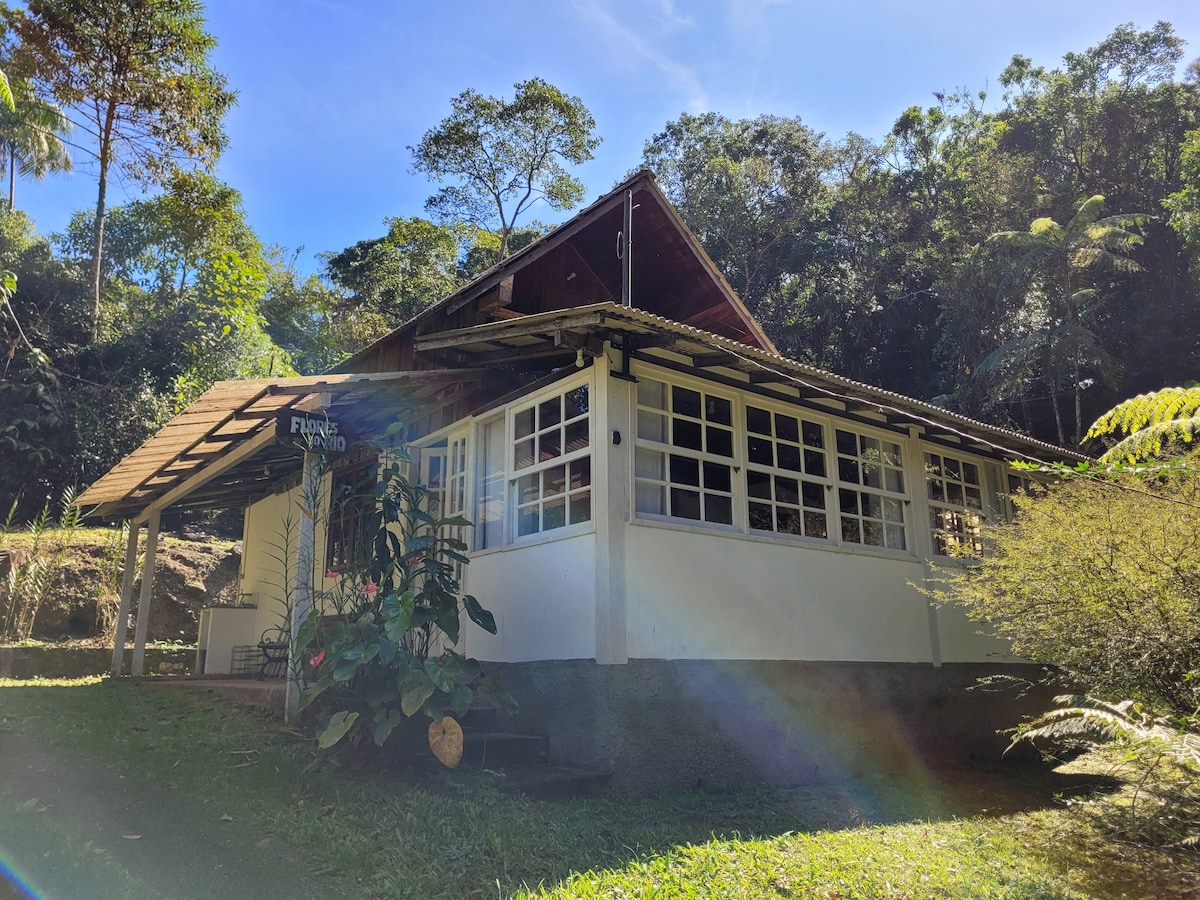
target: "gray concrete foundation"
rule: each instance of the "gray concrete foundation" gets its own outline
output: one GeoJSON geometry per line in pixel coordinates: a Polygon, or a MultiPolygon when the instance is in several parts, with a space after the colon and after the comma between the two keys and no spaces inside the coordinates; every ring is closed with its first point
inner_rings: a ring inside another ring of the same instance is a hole
{"type": "Polygon", "coordinates": [[[495,664],[495,671],[522,706],[511,727],[549,736],[552,762],[570,762],[610,772],[617,791],[724,789],[754,785],[805,784],[881,773],[898,775],[944,766],[999,763],[1009,738],[997,732],[1051,706],[1052,689],[1040,688],[1021,696],[1015,688],[1001,691],[978,686],[978,678],[1000,672],[1035,682],[1046,673],[1041,666],[1026,665],[950,664],[938,668],[927,664],[775,661],[633,660],[623,665],[598,665],[589,659],[495,664]]]}

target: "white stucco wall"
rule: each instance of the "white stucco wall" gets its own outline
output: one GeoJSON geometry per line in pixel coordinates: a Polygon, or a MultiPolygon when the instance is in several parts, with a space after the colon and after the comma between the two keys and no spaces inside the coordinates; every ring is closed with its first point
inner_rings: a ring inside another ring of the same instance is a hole
{"type": "Polygon", "coordinates": [[[511,662],[550,659],[592,659],[595,655],[595,565],[596,535],[589,533],[474,556],[467,573],[467,588],[495,617],[498,634],[493,636],[469,623],[465,631],[465,652],[481,660],[511,662]]]}
{"type": "Polygon", "coordinates": [[[648,525],[632,525],[627,540],[628,576],[627,592],[628,655],[633,658],[933,661],[926,600],[905,583],[922,579],[925,568],[916,561],[834,551],[648,525]]]}

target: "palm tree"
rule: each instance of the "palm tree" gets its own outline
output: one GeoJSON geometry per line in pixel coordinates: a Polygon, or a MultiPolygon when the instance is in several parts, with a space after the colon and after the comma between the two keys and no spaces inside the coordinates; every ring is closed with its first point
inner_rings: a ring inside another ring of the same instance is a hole
{"type": "Polygon", "coordinates": [[[1065,227],[1047,217],[1034,220],[1027,232],[1009,231],[992,234],[987,243],[1015,255],[1015,262],[999,283],[999,294],[1017,298],[1022,305],[1018,316],[1025,319],[1025,335],[996,351],[993,355],[1037,357],[1048,385],[1060,443],[1066,445],[1059,400],[1060,385],[1068,380],[1074,393],[1074,444],[1082,440],[1082,393],[1085,386],[1084,368],[1102,375],[1114,371],[1113,361],[1087,326],[1088,314],[1101,297],[1086,279],[1090,273],[1101,270],[1131,272],[1141,269],[1128,255],[1143,239],[1131,230],[1149,220],[1145,214],[1126,214],[1100,218],[1105,198],[1098,194],[1084,201],[1065,227]]]}
{"type": "Polygon", "coordinates": [[[1126,434],[1099,458],[1104,463],[1127,462],[1133,464],[1182,452],[1198,453],[1194,441],[1200,434],[1200,385],[1193,383],[1184,387],[1170,387],[1137,396],[1122,402],[1095,421],[1087,431],[1087,439],[1103,439],[1126,434]]]}
{"type": "Polygon", "coordinates": [[[32,94],[27,84],[15,80],[12,85],[16,101],[15,108],[0,105],[0,171],[7,171],[9,178],[8,204],[12,210],[15,196],[15,179],[18,171],[22,177],[40,180],[50,173],[72,171],[72,161],[64,139],[72,129],[69,119],[59,107],[32,94]]]}

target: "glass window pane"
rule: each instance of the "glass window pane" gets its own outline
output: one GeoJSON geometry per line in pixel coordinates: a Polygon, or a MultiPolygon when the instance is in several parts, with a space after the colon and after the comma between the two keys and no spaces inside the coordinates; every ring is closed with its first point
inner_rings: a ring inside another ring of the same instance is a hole
{"type": "Polygon", "coordinates": [[[733,457],[733,431],[708,425],[706,432],[708,445],[706,450],[710,453],[727,457],[733,457]]]}
{"type": "Polygon", "coordinates": [[[662,515],[666,515],[666,487],[639,481],[635,483],[635,508],[637,512],[662,515]]]}
{"type": "Polygon", "coordinates": [[[699,392],[678,386],[674,386],[672,390],[672,412],[698,419],[702,418],[702,398],[699,392]]]}
{"type": "Polygon", "coordinates": [[[962,485],[951,482],[946,485],[947,491],[947,498],[948,502],[957,505],[964,505],[963,490],[962,485]]]}
{"type": "Polygon", "coordinates": [[[665,385],[661,382],[650,379],[640,378],[637,385],[637,399],[639,405],[659,409],[666,409],[666,396],[665,385]]]}
{"type": "Polygon", "coordinates": [[[720,495],[705,494],[705,521],[722,524],[732,524],[732,498],[720,495]]]}
{"type": "Polygon", "coordinates": [[[714,490],[728,492],[732,491],[731,478],[731,470],[729,466],[718,463],[704,462],[703,466],[704,486],[707,490],[714,490]]]}
{"type": "Polygon", "coordinates": [[[538,430],[543,430],[557,424],[561,421],[561,397],[557,397],[543,402],[538,406],[538,430]]]}
{"type": "Polygon", "coordinates": [[[753,470],[747,471],[747,492],[749,497],[770,500],[772,496],[771,489],[771,475],[753,470]]]}
{"type": "Polygon", "coordinates": [[[927,481],[928,494],[930,499],[939,502],[944,501],[944,488],[942,480],[932,479],[927,481]]]}
{"type": "Polygon", "coordinates": [[[515,436],[519,438],[525,437],[533,433],[534,428],[534,417],[535,411],[532,407],[516,413],[514,418],[515,436]]]}
{"type": "Polygon", "coordinates": [[[771,506],[763,504],[749,503],[749,527],[753,529],[762,530],[772,530],[773,525],[772,510],[771,506]]]}
{"type": "Polygon", "coordinates": [[[768,411],[751,406],[746,407],[747,430],[750,432],[763,435],[771,435],[771,417],[768,411]]]}
{"type": "Polygon", "coordinates": [[[730,401],[723,398],[706,395],[706,417],[707,421],[717,424],[732,426],[732,405],[730,401]]]}
{"type": "Polygon", "coordinates": [[[858,449],[856,437],[853,433],[837,429],[836,432],[836,446],[838,453],[856,457],[858,456],[858,449]]]}
{"type": "Polygon", "coordinates": [[[891,549],[902,550],[907,549],[904,528],[901,526],[889,524],[885,526],[885,546],[891,549]]]}
{"type": "Polygon", "coordinates": [[[843,518],[841,521],[841,537],[844,542],[853,543],[862,543],[859,528],[859,520],[852,518],[843,518]]]}
{"type": "Polygon", "coordinates": [[[885,473],[885,481],[886,489],[895,493],[904,493],[904,486],[903,475],[901,471],[894,469],[888,469],[885,473]]]}
{"type": "Polygon", "coordinates": [[[545,531],[566,526],[566,497],[560,497],[544,503],[542,513],[542,530],[545,531]]]}
{"type": "Polygon", "coordinates": [[[558,465],[545,470],[542,474],[543,476],[543,484],[542,497],[548,497],[564,493],[566,489],[566,466],[562,465],[558,465]]]}
{"type": "Polygon", "coordinates": [[[884,531],[882,523],[871,520],[862,520],[863,544],[870,546],[884,546],[884,531]]]}
{"type": "Polygon", "coordinates": [[[749,435],[747,439],[747,459],[749,463],[767,466],[774,466],[773,451],[773,442],[768,439],[749,435]]]}
{"type": "Polygon", "coordinates": [[[801,452],[799,447],[795,445],[782,443],[777,445],[778,457],[778,466],[783,469],[798,472],[802,471],[801,456],[801,452]]]}
{"type": "Polygon", "coordinates": [[[898,500],[890,498],[885,498],[883,504],[883,513],[886,520],[893,522],[904,522],[903,506],[902,502],[898,500]]]}
{"type": "Polygon", "coordinates": [[[874,518],[882,518],[882,507],[881,498],[875,494],[863,493],[861,497],[862,515],[874,518]]]}
{"type": "Polygon", "coordinates": [[[827,517],[823,514],[809,511],[805,511],[803,515],[804,523],[804,532],[805,536],[827,539],[828,535],[827,517]]]}
{"type": "Polygon", "coordinates": [[[590,491],[585,491],[572,495],[569,500],[569,508],[570,524],[574,524],[586,521],[590,521],[591,515],[591,496],[590,491]]]}
{"type": "Polygon", "coordinates": [[[961,477],[959,461],[949,457],[944,457],[944,470],[947,476],[954,479],[960,479],[961,477]]]}
{"type": "Polygon", "coordinates": [[[883,485],[883,469],[877,464],[864,463],[862,466],[862,478],[865,485],[876,488],[881,488],[883,485]]]}
{"type": "Polygon", "coordinates": [[[515,445],[514,460],[514,468],[520,469],[531,465],[534,461],[534,439],[530,438],[519,442],[515,445]]]}
{"type": "Polygon", "coordinates": [[[670,481],[679,484],[700,486],[700,462],[693,458],[676,455],[671,455],[670,460],[670,481]]]}
{"type": "Polygon", "coordinates": [[[979,488],[971,487],[965,488],[965,505],[969,508],[978,510],[981,509],[981,493],[979,488]]]}
{"type": "Polygon", "coordinates": [[[564,410],[564,422],[587,414],[589,410],[589,389],[587,385],[583,385],[566,393],[563,398],[564,410]]]}
{"type": "Polygon", "coordinates": [[[825,489],[820,485],[809,482],[802,482],[802,500],[804,506],[815,509],[825,509],[825,489]]]}
{"type": "Polygon", "coordinates": [[[804,472],[815,477],[826,477],[825,457],[822,451],[804,449],[804,472]]]}
{"type": "Polygon", "coordinates": [[[672,418],[672,444],[678,447],[702,451],[702,427],[700,423],[681,419],[672,418]]]}
{"type": "Polygon", "coordinates": [[[843,489],[839,491],[839,507],[841,512],[854,515],[859,514],[858,492],[843,489]]]}
{"type": "Polygon", "coordinates": [[[979,474],[978,467],[973,464],[964,462],[963,467],[963,479],[965,483],[979,485],[979,474]]]}
{"type": "Polygon", "coordinates": [[[566,454],[585,448],[589,445],[589,419],[583,419],[566,426],[565,431],[566,454]]]}
{"type": "Polygon", "coordinates": [[[793,417],[780,414],[775,415],[776,436],[782,440],[795,443],[799,443],[800,439],[799,428],[799,421],[793,417]]]}
{"type": "Polygon", "coordinates": [[[556,428],[548,432],[542,434],[538,436],[539,452],[539,461],[545,461],[556,458],[561,455],[561,431],[556,428]]]}
{"type": "Polygon", "coordinates": [[[533,473],[522,477],[517,480],[517,500],[519,504],[526,504],[537,500],[540,493],[540,477],[539,473],[533,473]]]}
{"type": "Polygon", "coordinates": [[[822,425],[805,420],[803,423],[803,443],[808,446],[821,449],[824,449],[824,430],[822,425]]]}
{"type": "Polygon", "coordinates": [[[803,522],[799,510],[785,507],[778,507],[776,511],[777,515],[776,522],[776,529],[779,533],[792,534],[803,534],[803,522]]]}
{"type": "Polygon", "coordinates": [[[838,462],[839,480],[846,483],[859,484],[859,468],[858,464],[855,460],[839,457],[838,462]]]}
{"type": "Polygon", "coordinates": [[[700,497],[699,492],[677,488],[672,488],[670,492],[671,500],[670,514],[674,516],[696,520],[701,520],[700,497]]]}
{"type": "Polygon", "coordinates": [[[775,477],[775,497],[778,502],[789,504],[794,506],[798,506],[800,502],[799,487],[799,482],[795,479],[780,477],[775,477]]]}
{"type": "Polygon", "coordinates": [[[573,490],[590,485],[591,467],[591,462],[590,457],[586,457],[573,461],[570,466],[570,489],[573,490]]]}
{"type": "Polygon", "coordinates": [[[538,506],[534,506],[518,511],[518,535],[521,536],[537,533],[539,529],[539,523],[540,519],[538,506]]]}
{"type": "Polygon", "coordinates": [[[649,478],[657,480],[665,480],[665,455],[660,452],[639,447],[635,450],[635,475],[640,478],[649,478]]]}
{"type": "Polygon", "coordinates": [[[661,443],[667,443],[667,419],[665,415],[658,414],[639,409],[638,414],[638,438],[661,443]]]}

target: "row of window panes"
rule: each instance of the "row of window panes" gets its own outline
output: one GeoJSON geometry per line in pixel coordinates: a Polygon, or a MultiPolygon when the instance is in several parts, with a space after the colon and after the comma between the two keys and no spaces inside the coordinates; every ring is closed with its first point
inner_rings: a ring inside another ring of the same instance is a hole
{"type": "Polygon", "coordinates": [[[587,384],[574,389],[517,412],[514,417],[514,444],[513,467],[518,470],[566,456],[589,446],[589,394],[587,384]]]}
{"type": "Polygon", "coordinates": [[[517,528],[518,536],[525,536],[591,520],[591,458],[585,455],[566,464],[555,465],[521,476],[516,480],[517,528]]]}
{"type": "Polygon", "coordinates": [[[924,464],[929,505],[930,528],[935,552],[943,556],[961,553],[977,557],[982,555],[982,527],[983,494],[982,473],[979,465],[942,454],[924,453],[924,464]]]}

